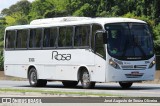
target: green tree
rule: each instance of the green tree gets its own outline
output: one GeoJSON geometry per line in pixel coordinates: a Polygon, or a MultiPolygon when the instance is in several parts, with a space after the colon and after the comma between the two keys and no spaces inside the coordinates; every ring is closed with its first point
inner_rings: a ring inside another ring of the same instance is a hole
{"type": "Polygon", "coordinates": [[[38,0],[34,0],[36,1],[32,2],[30,14],[29,12],[29,19],[30,21],[34,19],[43,18],[44,10],[45,6],[44,8],[43,1],[38,0]]]}
{"type": "Polygon", "coordinates": [[[4,34],[5,26],[6,22],[5,24],[5,18],[4,17],[0,17],[0,71],[3,70],[3,46],[4,42],[3,44],[4,38],[4,34]]]}
{"type": "Polygon", "coordinates": [[[155,26],[153,31],[155,36],[154,37],[155,41],[154,39],[154,44],[156,52],[156,53],[160,55],[160,23],[156,26],[155,26]]]}
{"type": "Polygon", "coordinates": [[[31,3],[26,0],[22,0],[20,1],[15,4],[10,6],[9,9],[6,8],[2,10],[1,14],[6,15],[12,15],[12,14],[17,12],[21,12],[25,15],[28,15],[30,11],[31,3]]]}
{"type": "Polygon", "coordinates": [[[95,15],[92,10],[93,10],[93,6],[87,3],[86,3],[82,6],[81,7],[81,8],[73,13],[74,16],[84,16],[91,17],[95,16],[95,15]]]}
{"type": "MultiPolygon", "coordinates": [[[[2,10],[2,14],[5,16],[4,20],[6,24],[4,25],[7,26],[21,24],[26,24],[35,19],[44,18],[60,17],[65,16],[77,16],[98,17],[116,17],[114,16],[121,17],[126,17],[140,19],[145,21],[148,22],[154,32],[155,46],[155,48],[159,48],[159,39],[160,41],[159,32],[160,12],[160,8],[159,3],[160,5],[160,0],[35,0],[35,1],[31,3],[26,0],[22,0],[6,9],[2,10]]],[[[159,49],[156,50],[160,51],[159,49]]],[[[4,31],[0,32],[3,33],[3,32],[4,31]]]]}
{"type": "Polygon", "coordinates": [[[28,19],[27,18],[24,14],[20,12],[15,12],[17,13],[14,13],[11,15],[5,17],[7,25],[7,26],[16,25],[23,25],[28,23],[28,19]]]}
{"type": "Polygon", "coordinates": [[[62,1],[58,0],[46,0],[44,3],[44,5],[48,8],[46,8],[44,13],[43,16],[45,18],[59,17],[71,15],[70,14],[68,10],[70,8],[67,7],[69,2],[68,0],[60,0],[62,1]]]}

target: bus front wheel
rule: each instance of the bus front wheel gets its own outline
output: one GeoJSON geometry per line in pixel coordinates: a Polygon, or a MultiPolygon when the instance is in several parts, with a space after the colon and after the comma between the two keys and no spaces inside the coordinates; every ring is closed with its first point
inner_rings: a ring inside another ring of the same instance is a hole
{"type": "Polygon", "coordinates": [[[95,82],[91,82],[90,80],[90,76],[87,70],[84,70],[81,75],[81,83],[83,88],[85,89],[94,88],[95,84],[95,82]]]}
{"type": "Polygon", "coordinates": [[[42,87],[46,86],[47,82],[47,80],[37,79],[37,72],[35,68],[31,68],[29,72],[29,75],[28,79],[29,77],[29,82],[32,87],[42,87]]]}
{"type": "Polygon", "coordinates": [[[119,82],[120,86],[124,89],[130,88],[131,87],[133,83],[131,82],[119,82]]]}

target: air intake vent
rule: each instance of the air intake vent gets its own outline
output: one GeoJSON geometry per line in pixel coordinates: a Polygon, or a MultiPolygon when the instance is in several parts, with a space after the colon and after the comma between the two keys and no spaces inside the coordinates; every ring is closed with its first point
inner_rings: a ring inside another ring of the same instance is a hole
{"type": "Polygon", "coordinates": [[[122,67],[122,69],[133,69],[135,67],[132,65],[124,65],[120,67],[122,67]]]}
{"type": "Polygon", "coordinates": [[[123,65],[121,66],[123,70],[137,70],[146,69],[147,67],[147,65],[123,65]]]}
{"type": "Polygon", "coordinates": [[[126,74],[124,75],[128,78],[139,78],[143,76],[143,73],[138,73],[140,74],[135,75],[137,74],[133,75],[135,74],[126,74]]]}

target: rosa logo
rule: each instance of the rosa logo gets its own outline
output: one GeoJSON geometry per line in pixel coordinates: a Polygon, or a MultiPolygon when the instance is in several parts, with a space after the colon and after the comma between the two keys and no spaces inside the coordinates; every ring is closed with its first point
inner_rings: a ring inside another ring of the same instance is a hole
{"type": "Polygon", "coordinates": [[[62,60],[63,61],[67,60],[67,61],[71,60],[71,54],[60,54],[56,51],[53,51],[52,54],[52,59],[55,59],[59,61],[62,60]]]}

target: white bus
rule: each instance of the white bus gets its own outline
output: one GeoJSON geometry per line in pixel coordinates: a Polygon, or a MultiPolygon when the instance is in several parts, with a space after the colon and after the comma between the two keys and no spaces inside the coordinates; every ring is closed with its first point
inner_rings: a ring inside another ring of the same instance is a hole
{"type": "Polygon", "coordinates": [[[95,85],[95,83],[108,82],[118,82],[122,88],[127,88],[131,87],[134,82],[138,82],[150,80],[154,80],[155,68],[155,56],[153,48],[153,42],[152,35],[146,22],[139,20],[135,19],[123,18],[100,18],[78,17],[62,17],[58,18],[41,19],[34,20],[28,25],[11,26],[6,28],[5,33],[4,63],[4,67],[5,75],[19,77],[24,78],[28,78],[31,86],[36,87],[42,86],[46,86],[47,81],[61,81],[63,85],[68,87],[72,87],[76,86],[80,81],[83,88],[93,88],[95,85]]]}

